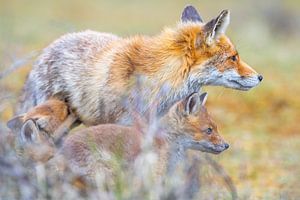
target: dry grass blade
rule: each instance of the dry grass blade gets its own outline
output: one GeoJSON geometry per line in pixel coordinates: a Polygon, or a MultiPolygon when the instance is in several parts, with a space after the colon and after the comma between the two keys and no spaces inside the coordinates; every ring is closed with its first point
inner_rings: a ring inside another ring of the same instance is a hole
{"type": "Polygon", "coordinates": [[[231,178],[226,172],[224,169],[219,163],[212,159],[210,155],[205,155],[205,159],[213,168],[223,179],[226,184],[227,187],[231,194],[233,200],[237,200],[238,198],[237,190],[231,178]]]}
{"type": "Polygon", "coordinates": [[[59,126],[57,130],[53,133],[54,143],[57,147],[60,146],[61,143],[64,136],[67,135],[70,130],[74,124],[77,120],[78,119],[72,112],[63,123],[59,126]]]}
{"type": "Polygon", "coordinates": [[[22,67],[23,67],[34,58],[39,54],[39,51],[34,51],[30,53],[22,58],[21,58],[17,60],[13,63],[12,63],[10,67],[9,67],[1,73],[0,74],[0,79],[4,78],[5,77],[14,71],[22,67]]]}

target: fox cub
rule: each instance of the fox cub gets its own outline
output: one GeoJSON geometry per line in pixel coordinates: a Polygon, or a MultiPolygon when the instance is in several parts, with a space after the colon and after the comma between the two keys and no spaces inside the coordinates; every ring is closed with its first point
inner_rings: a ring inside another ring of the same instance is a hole
{"type": "Polygon", "coordinates": [[[17,151],[23,155],[21,156],[27,156],[35,161],[46,162],[55,154],[56,150],[55,142],[66,132],[74,125],[77,118],[71,113],[68,111],[68,107],[66,103],[57,99],[49,99],[43,103],[30,109],[27,113],[19,115],[8,121],[7,126],[11,129],[14,134],[16,139],[17,151]]]}
{"type": "Polygon", "coordinates": [[[248,90],[259,84],[263,77],[242,60],[235,47],[225,33],[230,21],[230,14],[228,10],[224,10],[215,18],[206,23],[203,22],[199,14],[193,6],[187,6],[183,11],[180,22],[174,28],[166,28],[160,33],[152,37],[142,35],[122,38],[112,34],[87,31],[64,35],[42,51],[32,70],[25,85],[19,113],[27,112],[30,108],[42,103],[52,97],[56,97],[67,102],[69,106],[85,125],[96,125],[106,123],[130,124],[128,106],[125,102],[131,99],[134,87],[140,78],[141,96],[147,96],[147,100],[141,108],[141,112],[145,112],[154,101],[158,101],[158,107],[157,112],[162,115],[177,101],[188,96],[194,92],[198,92],[203,85],[216,85],[241,90],[248,90]],[[166,88],[166,92],[162,94],[158,93],[162,87],[166,88]]]}
{"type": "Polygon", "coordinates": [[[66,103],[57,99],[49,99],[43,103],[32,108],[24,114],[19,115],[13,118],[7,122],[7,126],[17,134],[21,133],[21,137],[24,142],[27,140],[38,139],[33,137],[43,134],[42,132],[51,136],[55,131],[65,120],[69,114],[68,107],[66,103]],[[32,134],[33,131],[32,127],[35,127],[40,134],[32,134]]]}
{"type": "MultiPolygon", "coordinates": [[[[154,151],[156,151],[159,160],[156,173],[161,174],[169,173],[175,167],[177,162],[184,157],[187,149],[217,154],[227,149],[229,146],[219,134],[216,124],[213,122],[204,105],[207,97],[206,93],[201,95],[194,93],[187,98],[176,103],[171,107],[167,113],[158,120],[157,127],[157,132],[160,134],[154,136],[154,151]]],[[[111,175],[112,171],[112,167],[109,163],[110,159],[116,156],[125,161],[134,161],[141,151],[141,145],[146,133],[135,127],[129,126],[124,126],[113,124],[105,124],[84,129],[67,136],[60,151],[62,155],[66,158],[71,168],[78,173],[92,177],[99,171],[111,175]]]]}

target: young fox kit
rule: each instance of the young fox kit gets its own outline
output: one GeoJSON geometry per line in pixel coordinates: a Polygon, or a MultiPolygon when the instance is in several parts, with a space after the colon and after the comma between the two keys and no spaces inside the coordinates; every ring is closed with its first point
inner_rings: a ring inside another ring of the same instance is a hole
{"type": "Polygon", "coordinates": [[[75,111],[80,120],[88,125],[95,125],[103,123],[118,123],[127,124],[129,120],[127,112],[128,107],[124,102],[131,100],[134,86],[140,76],[141,96],[147,96],[147,101],[141,109],[143,113],[154,101],[158,101],[158,113],[162,115],[176,102],[194,92],[198,92],[202,85],[218,85],[241,90],[248,90],[254,87],[262,80],[261,76],[241,59],[237,51],[225,33],[230,20],[230,14],[228,10],[222,11],[219,16],[205,24],[195,8],[187,5],[182,14],[181,21],[175,28],[166,28],[159,34],[151,37],[145,36],[138,36],[123,38],[111,34],[88,31],[70,34],[61,37],[44,50],[35,64],[25,85],[22,103],[19,112],[25,112],[30,108],[41,103],[54,96],[67,101],[70,108],[75,111]],[[158,95],[159,91],[164,85],[167,89],[166,93],[158,95]]]}
{"type": "Polygon", "coordinates": [[[32,124],[41,131],[49,135],[49,136],[53,134],[56,129],[63,123],[69,114],[68,107],[66,103],[57,99],[50,99],[45,102],[32,108],[27,112],[23,114],[16,116],[6,123],[8,127],[15,132],[20,133],[23,140],[29,140],[35,136],[31,134],[32,130],[32,124]]]}
{"type": "MultiPolygon", "coordinates": [[[[204,105],[208,94],[204,93],[200,97],[198,93],[193,93],[192,95],[172,106],[166,114],[160,118],[157,125],[160,136],[154,136],[154,145],[158,155],[159,164],[157,173],[161,174],[173,169],[177,161],[183,158],[187,149],[190,149],[217,154],[220,153],[229,147],[229,146],[218,133],[216,124],[213,122],[204,105]]],[[[115,155],[120,156],[126,161],[133,161],[141,151],[141,144],[142,140],[146,135],[136,128],[112,124],[105,124],[84,129],[68,136],[64,142],[61,152],[69,162],[70,167],[77,172],[87,175],[93,175],[98,171],[110,172],[111,167],[105,158],[115,155]]]]}
{"type": "Polygon", "coordinates": [[[76,117],[69,113],[67,104],[65,102],[55,99],[50,99],[45,102],[41,104],[30,109],[27,113],[19,115],[10,120],[7,125],[15,134],[17,138],[17,145],[21,146],[26,154],[34,161],[39,161],[46,162],[53,156],[55,151],[55,147],[54,143],[62,136],[63,132],[68,130],[72,126],[76,120],[76,117]]]}

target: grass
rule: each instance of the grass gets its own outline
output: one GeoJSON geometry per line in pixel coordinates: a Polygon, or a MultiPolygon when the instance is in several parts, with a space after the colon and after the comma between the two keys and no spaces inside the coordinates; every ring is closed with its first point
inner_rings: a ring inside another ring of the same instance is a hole
{"type": "MultiPolygon", "coordinates": [[[[266,15],[267,11],[273,10],[277,16],[284,14],[283,25],[293,18],[293,14],[300,18],[296,12],[300,6],[299,2],[291,0],[282,2],[256,1],[247,1],[243,2],[231,0],[217,4],[208,0],[188,2],[198,7],[205,20],[217,15],[221,9],[228,8],[232,11],[231,23],[228,34],[236,45],[243,59],[252,66],[264,76],[262,84],[248,92],[244,92],[215,87],[204,87],[209,93],[208,108],[215,117],[221,133],[231,145],[230,149],[222,154],[215,157],[228,172],[233,179],[241,199],[296,199],[300,197],[300,181],[298,180],[300,159],[298,155],[300,148],[300,84],[298,80],[300,70],[299,41],[297,34],[300,30],[298,19],[293,27],[282,32],[281,25],[276,25],[277,21],[272,21],[272,17],[266,15]]],[[[36,1],[32,0],[20,1],[14,0],[10,1],[0,0],[0,70],[7,69],[12,63],[34,51],[42,49],[54,39],[67,32],[89,29],[115,33],[124,36],[132,34],[147,34],[152,35],[159,32],[164,26],[171,26],[175,24],[186,1],[138,1],[134,0],[126,1],[115,0],[111,1],[99,1],[93,0],[81,1],[77,0],[71,1],[36,1]]],[[[13,116],[13,112],[26,77],[33,63],[28,63],[23,67],[17,70],[0,80],[0,111],[1,131],[6,133],[5,122],[13,116]]],[[[215,182],[205,185],[207,194],[213,194],[219,186],[217,177],[215,182]]],[[[13,183],[9,181],[0,192],[0,197],[5,191],[12,194],[13,183]]],[[[75,195],[78,193],[65,184],[63,189],[53,188],[58,193],[70,189],[69,196],[75,195]]],[[[0,150],[1,156],[14,157],[11,149],[0,150]]],[[[205,169],[212,175],[212,171],[205,169]]]]}

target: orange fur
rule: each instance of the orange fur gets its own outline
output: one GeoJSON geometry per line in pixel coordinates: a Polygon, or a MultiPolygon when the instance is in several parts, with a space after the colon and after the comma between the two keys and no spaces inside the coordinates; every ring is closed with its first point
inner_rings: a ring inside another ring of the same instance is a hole
{"type": "MultiPolygon", "coordinates": [[[[143,74],[152,77],[159,77],[160,82],[156,85],[160,86],[167,81],[174,88],[180,87],[189,74],[192,68],[201,68],[201,65],[213,57],[220,55],[226,55],[229,57],[237,54],[237,51],[227,36],[223,35],[212,45],[208,45],[204,42],[200,42],[199,46],[197,46],[197,41],[205,41],[205,34],[203,28],[197,24],[190,24],[180,24],[174,29],[166,29],[159,35],[151,37],[138,36],[126,39],[124,43],[119,45],[124,47],[121,52],[116,53],[115,59],[111,65],[109,83],[115,84],[115,88],[122,88],[126,86],[133,74],[143,74]]],[[[217,63],[217,68],[222,72],[227,69],[235,68],[241,76],[249,76],[258,73],[240,59],[236,62],[233,62],[229,59],[222,63],[217,63]]],[[[119,44],[113,43],[112,47],[119,44]]]]}
{"type": "Polygon", "coordinates": [[[36,119],[46,117],[50,117],[53,122],[54,129],[58,127],[66,118],[68,114],[68,108],[65,102],[59,100],[53,99],[49,99],[44,103],[37,106],[27,112],[23,119],[25,121],[29,119],[36,119]]]}
{"type": "Polygon", "coordinates": [[[26,113],[17,116],[11,119],[7,124],[9,128],[13,130],[18,134],[25,122],[29,120],[35,121],[39,127],[37,128],[40,128],[44,131],[49,134],[52,134],[62,123],[67,117],[69,113],[68,112],[68,107],[66,103],[62,101],[52,98],[41,104],[32,108],[26,113]]]}
{"type": "Polygon", "coordinates": [[[67,117],[68,115],[68,108],[65,102],[63,102],[59,100],[53,99],[49,99],[44,103],[37,106],[27,112],[23,117],[23,122],[25,122],[30,119],[37,120],[45,119],[43,120],[45,120],[44,124],[46,125],[42,127],[46,132],[50,134],[54,132],[62,123],[67,117]]]}
{"type": "Polygon", "coordinates": [[[16,149],[21,151],[22,156],[28,156],[32,161],[47,162],[55,153],[55,147],[52,140],[50,138],[54,137],[55,130],[60,127],[67,118],[69,114],[68,112],[68,108],[65,102],[55,99],[50,99],[45,102],[31,109],[26,113],[15,117],[8,122],[8,127],[14,131],[17,139],[18,137],[16,149]],[[22,147],[21,150],[17,148],[22,147]]]}

